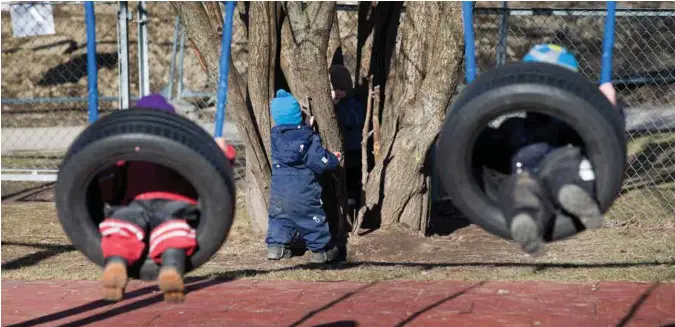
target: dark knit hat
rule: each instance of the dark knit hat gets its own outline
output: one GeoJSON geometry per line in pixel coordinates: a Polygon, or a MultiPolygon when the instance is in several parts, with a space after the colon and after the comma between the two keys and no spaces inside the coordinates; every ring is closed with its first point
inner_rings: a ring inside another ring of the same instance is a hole
{"type": "Polygon", "coordinates": [[[169,103],[167,101],[162,95],[158,94],[152,94],[143,97],[137,101],[136,106],[137,108],[154,109],[168,112],[175,113],[175,108],[169,103]]]}
{"type": "Polygon", "coordinates": [[[353,89],[353,84],[350,73],[347,68],[341,65],[333,65],[330,69],[330,78],[333,89],[337,89],[345,91],[347,93],[351,93],[353,89]]]}

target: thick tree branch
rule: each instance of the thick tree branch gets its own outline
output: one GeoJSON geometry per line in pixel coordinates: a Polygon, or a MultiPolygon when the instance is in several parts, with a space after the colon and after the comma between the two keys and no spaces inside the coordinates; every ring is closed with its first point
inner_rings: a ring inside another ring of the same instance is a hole
{"type": "Polygon", "coordinates": [[[274,96],[274,69],[276,57],[276,30],[274,21],[276,6],[274,2],[252,2],[250,10],[250,34],[248,42],[249,55],[248,78],[248,89],[257,127],[265,149],[265,155],[270,158],[270,130],[272,125],[270,119],[270,102],[274,96]]]}
{"type": "MultiPolygon", "coordinates": [[[[266,195],[269,191],[269,185],[271,177],[271,172],[260,137],[251,115],[244,96],[244,82],[231,61],[230,66],[230,73],[228,77],[228,96],[227,111],[234,116],[238,131],[249,148],[253,153],[251,162],[247,162],[247,165],[251,165],[259,187],[266,195]]],[[[213,29],[207,13],[203,6],[198,2],[170,2],[180,17],[182,23],[185,27],[187,36],[204,59],[207,75],[211,84],[215,88],[218,82],[219,68],[219,50],[220,40],[217,32],[213,29]]]]}
{"type": "Polygon", "coordinates": [[[294,44],[297,45],[305,41],[309,28],[307,18],[304,13],[302,7],[303,5],[301,1],[286,1],[285,4],[285,8],[287,15],[287,19],[289,23],[290,32],[293,38],[294,44]]]}
{"type": "Polygon", "coordinates": [[[444,112],[457,83],[463,47],[459,3],[447,2],[409,2],[403,24],[400,49],[396,55],[396,80],[402,82],[392,88],[386,101],[393,101],[388,108],[394,112],[388,112],[388,133],[382,155],[377,162],[368,181],[367,194],[367,204],[370,209],[379,208],[383,224],[399,222],[418,230],[424,223],[421,217],[429,210],[425,202],[428,192],[424,168],[428,151],[440,128],[444,112]],[[385,192],[380,189],[382,184],[385,192]]]}

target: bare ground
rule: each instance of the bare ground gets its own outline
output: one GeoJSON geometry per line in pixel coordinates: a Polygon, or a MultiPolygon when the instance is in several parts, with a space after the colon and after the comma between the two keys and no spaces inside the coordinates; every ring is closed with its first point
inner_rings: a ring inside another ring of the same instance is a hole
{"type": "MultiPolygon", "coordinates": [[[[651,281],[675,281],[675,216],[645,217],[639,226],[622,224],[610,215],[603,229],[583,233],[572,239],[549,245],[546,255],[535,259],[523,255],[515,245],[491,235],[473,226],[462,227],[445,236],[422,237],[396,227],[372,232],[367,235],[350,239],[348,249],[348,262],[319,268],[307,264],[307,257],[299,257],[277,263],[264,260],[265,248],[263,237],[252,234],[244,209],[240,208],[227,242],[213,259],[190,275],[197,276],[225,275],[230,277],[264,279],[321,280],[342,280],[365,281],[389,279],[429,280],[434,279],[481,280],[560,280],[585,281],[608,280],[651,281]]],[[[58,222],[52,202],[11,202],[2,205],[2,279],[96,279],[101,270],[73,249],[58,222]]]]}

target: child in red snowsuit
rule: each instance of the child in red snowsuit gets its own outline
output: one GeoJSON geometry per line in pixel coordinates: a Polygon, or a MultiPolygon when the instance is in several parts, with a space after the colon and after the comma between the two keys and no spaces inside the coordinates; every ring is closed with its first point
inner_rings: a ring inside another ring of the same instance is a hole
{"type": "MultiPolygon", "coordinates": [[[[108,174],[102,175],[99,181],[104,200],[110,204],[106,211],[106,218],[99,225],[99,230],[102,236],[101,248],[105,261],[104,271],[102,276],[103,296],[106,300],[116,301],[121,300],[128,280],[127,269],[141,258],[147,247],[148,256],[161,266],[158,278],[160,290],[165,294],[165,300],[171,302],[183,301],[183,276],[186,257],[193,254],[197,247],[196,232],[191,225],[200,217],[197,205],[198,194],[192,185],[178,173],[166,167],[146,162],[119,162],[108,174]]],[[[175,113],[174,109],[161,95],[149,95],[139,100],[136,107],[154,109],[175,113]]],[[[235,155],[235,149],[220,138],[216,140],[228,159],[233,160],[235,155]]]]}

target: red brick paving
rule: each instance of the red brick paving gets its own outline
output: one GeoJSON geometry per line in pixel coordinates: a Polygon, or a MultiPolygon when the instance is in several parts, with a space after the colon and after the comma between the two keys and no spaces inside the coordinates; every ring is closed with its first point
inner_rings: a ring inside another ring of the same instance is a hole
{"type": "Polygon", "coordinates": [[[487,282],[483,283],[458,281],[388,281],[369,284],[349,282],[245,281],[202,280],[190,282],[186,303],[171,306],[162,302],[161,295],[153,284],[137,282],[130,283],[125,301],[113,305],[99,300],[99,284],[92,281],[2,281],[2,326],[8,326],[305,326],[343,327],[354,326],[619,326],[675,326],[675,284],[661,284],[606,282],[595,284],[569,284],[542,282],[487,282]]]}

